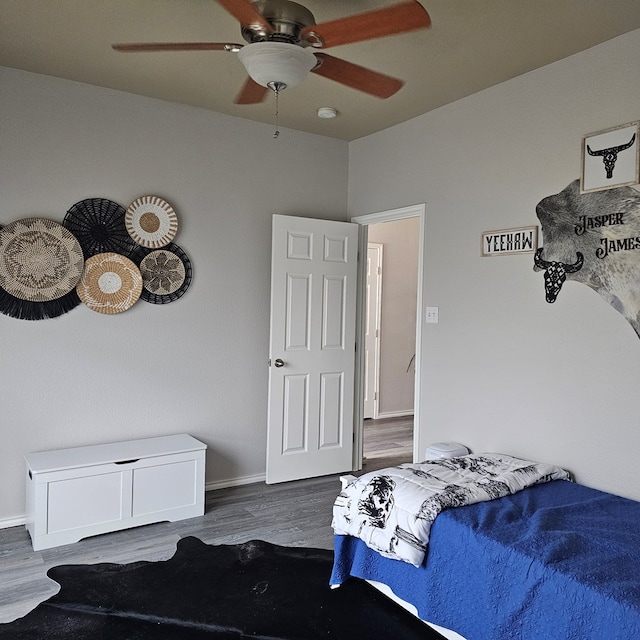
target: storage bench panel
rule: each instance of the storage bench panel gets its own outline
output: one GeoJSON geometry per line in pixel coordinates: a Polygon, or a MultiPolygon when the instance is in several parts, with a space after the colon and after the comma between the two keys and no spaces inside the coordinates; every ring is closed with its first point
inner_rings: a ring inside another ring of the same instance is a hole
{"type": "Polygon", "coordinates": [[[178,463],[169,463],[133,470],[133,517],[153,513],[194,505],[196,501],[196,461],[186,461],[178,463]]]}
{"type": "Polygon", "coordinates": [[[53,533],[107,522],[120,521],[129,514],[123,514],[122,506],[123,482],[122,473],[119,472],[51,482],[48,486],[47,533],[53,533]],[[77,507],[82,504],[82,508],[77,507]]]}

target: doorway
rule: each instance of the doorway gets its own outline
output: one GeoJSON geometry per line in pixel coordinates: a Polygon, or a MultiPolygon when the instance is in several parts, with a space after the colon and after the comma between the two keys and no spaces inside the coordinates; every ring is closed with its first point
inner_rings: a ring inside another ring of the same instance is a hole
{"type": "MultiPolygon", "coordinates": [[[[370,237],[376,237],[375,229],[379,226],[384,229],[384,224],[415,217],[417,228],[417,264],[413,267],[417,273],[412,274],[415,297],[414,317],[409,319],[412,328],[415,327],[415,343],[410,345],[407,353],[392,347],[396,360],[400,359],[413,375],[411,393],[408,401],[405,393],[399,405],[388,404],[385,411],[384,398],[380,397],[378,417],[383,420],[374,425],[376,439],[386,441],[386,434],[379,429],[387,427],[391,429],[404,428],[406,433],[408,419],[413,414],[411,422],[413,429],[411,452],[411,458],[415,461],[420,460],[420,364],[422,321],[421,322],[424,254],[426,227],[425,205],[421,204],[403,208],[356,217],[350,220],[360,225],[360,247],[366,249],[370,237]]],[[[367,369],[365,349],[360,347],[356,378],[357,397],[355,423],[354,469],[363,469],[366,427],[364,402],[366,393],[367,369]]],[[[366,291],[366,280],[367,260],[361,260],[359,278],[358,323],[359,344],[364,347],[368,309],[366,291]]],[[[381,336],[384,340],[384,328],[381,323],[381,336]]],[[[406,376],[403,383],[407,384],[406,376]]]]}
{"type": "Polygon", "coordinates": [[[364,329],[364,383],[363,420],[379,418],[380,354],[382,303],[382,285],[383,273],[382,268],[383,244],[369,241],[367,245],[367,256],[364,329]]]}

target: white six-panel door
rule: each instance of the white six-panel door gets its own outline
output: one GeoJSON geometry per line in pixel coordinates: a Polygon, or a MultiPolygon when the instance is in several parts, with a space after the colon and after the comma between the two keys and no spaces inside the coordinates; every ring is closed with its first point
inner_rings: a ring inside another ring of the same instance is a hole
{"type": "Polygon", "coordinates": [[[355,325],[358,237],[358,224],[276,215],[273,219],[270,357],[266,481],[272,483],[343,472],[352,469],[355,354],[355,325]]]}

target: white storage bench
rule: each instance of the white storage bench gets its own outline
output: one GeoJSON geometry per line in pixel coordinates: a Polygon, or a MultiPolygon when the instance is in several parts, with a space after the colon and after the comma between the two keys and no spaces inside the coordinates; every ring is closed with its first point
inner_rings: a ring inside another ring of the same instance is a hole
{"type": "Polygon", "coordinates": [[[26,527],[31,537],[34,551],[76,542],[85,537],[162,521],[176,521],[204,514],[205,444],[186,434],[182,434],[115,443],[39,452],[26,455],[26,527]]]}

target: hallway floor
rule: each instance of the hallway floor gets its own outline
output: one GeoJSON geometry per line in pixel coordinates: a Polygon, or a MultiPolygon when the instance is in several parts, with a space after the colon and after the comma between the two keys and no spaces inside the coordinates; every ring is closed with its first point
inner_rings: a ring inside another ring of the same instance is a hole
{"type": "Polygon", "coordinates": [[[365,420],[364,425],[363,451],[364,455],[363,466],[363,472],[371,471],[412,461],[413,457],[413,415],[397,417],[365,420]]]}

